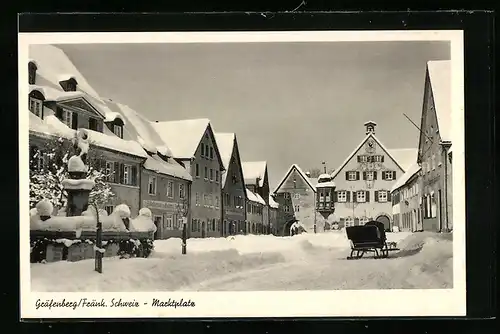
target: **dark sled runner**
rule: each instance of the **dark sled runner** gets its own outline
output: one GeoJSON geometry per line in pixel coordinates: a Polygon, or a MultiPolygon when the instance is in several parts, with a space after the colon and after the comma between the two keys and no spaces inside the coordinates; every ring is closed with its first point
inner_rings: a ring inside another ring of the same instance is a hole
{"type": "Polygon", "coordinates": [[[400,250],[393,246],[389,247],[386,238],[384,224],[376,221],[371,221],[362,226],[354,226],[346,228],[347,237],[351,242],[351,252],[347,259],[361,259],[365,253],[370,252],[375,253],[375,258],[387,258],[390,251],[395,251],[400,250]]]}

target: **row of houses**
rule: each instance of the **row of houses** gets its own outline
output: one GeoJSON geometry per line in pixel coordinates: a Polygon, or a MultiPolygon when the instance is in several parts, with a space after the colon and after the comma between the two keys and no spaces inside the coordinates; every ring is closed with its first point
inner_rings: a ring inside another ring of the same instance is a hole
{"type": "Polygon", "coordinates": [[[331,179],[335,185],[333,192],[317,191],[318,178],[313,178],[309,172],[305,172],[294,163],[285,174],[273,192],[284,216],[278,227],[278,234],[287,234],[290,225],[297,218],[308,232],[359,225],[373,219],[382,222],[388,230],[419,231],[423,230],[438,231],[450,231],[452,226],[451,122],[451,84],[450,61],[428,61],[425,73],[423,105],[418,138],[418,148],[386,148],[375,134],[377,123],[370,121],[364,123],[364,137],[352,152],[333,173],[327,174],[326,169],[320,177],[331,179]],[[329,201],[331,197],[333,204],[329,211],[321,204],[329,201]]]}
{"type": "Polygon", "coordinates": [[[119,102],[101,97],[91,86],[63,51],[53,45],[31,45],[29,52],[28,70],[29,92],[29,136],[31,168],[44,168],[47,143],[61,138],[72,139],[78,129],[86,129],[92,146],[90,160],[92,166],[106,174],[106,180],[115,196],[104,207],[110,213],[116,205],[124,203],[130,207],[132,215],[137,215],[140,208],[147,207],[152,211],[157,229],[155,238],[181,237],[184,217],[187,218],[188,237],[216,237],[242,233],[271,233],[276,230],[278,215],[278,205],[270,195],[266,161],[248,162],[241,160],[236,133],[216,133],[209,119],[196,119],[172,121],[150,121],[140,113],[119,102]]]}

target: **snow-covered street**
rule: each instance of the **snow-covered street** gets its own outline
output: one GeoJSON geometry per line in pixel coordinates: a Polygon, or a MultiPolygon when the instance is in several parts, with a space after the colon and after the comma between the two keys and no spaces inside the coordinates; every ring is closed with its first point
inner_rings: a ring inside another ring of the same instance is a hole
{"type": "Polygon", "coordinates": [[[61,262],[31,265],[32,291],[105,291],[110,292],[133,291],[217,291],[308,290],[349,289],[434,288],[452,288],[453,277],[452,244],[452,234],[416,233],[388,233],[388,240],[397,242],[401,251],[393,252],[388,259],[374,259],[369,255],[361,260],[346,260],[349,250],[349,243],[342,231],[319,234],[303,234],[292,237],[256,236],[239,236],[227,238],[188,239],[188,255],[180,255],[181,239],[156,240],[154,253],[147,259],[139,258],[127,259],[105,258],[103,262],[103,275],[93,271],[95,261],[61,262]]]}

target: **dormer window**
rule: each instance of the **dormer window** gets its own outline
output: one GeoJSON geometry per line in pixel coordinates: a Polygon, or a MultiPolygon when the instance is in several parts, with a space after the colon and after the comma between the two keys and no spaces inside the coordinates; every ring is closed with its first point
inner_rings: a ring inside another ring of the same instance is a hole
{"type": "Polygon", "coordinates": [[[60,84],[64,91],[68,92],[71,91],[76,91],[77,82],[76,79],[72,78],[69,79],[64,81],[60,81],[60,84]]]}
{"type": "Polygon", "coordinates": [[[120,125],[114,124],[113,127],[113,133],[120,138],[123,138],[123,127],[120,125]]]}
{"type": "Polygon", "coordinates": [[[33,62],[29,62],[28,67],[29,83],[30,85],[34,85],[36,82],[36,75],[37,67],[35,63],[33,62]]]}
{"type": "Polygon", "coordinates": [[[44,97],[41,93],[35,90],[29,94],[29,104],[28,106],[30,111],[37,116],[41,118],[43,118],[43,102],[45,98],[44,97]]]}

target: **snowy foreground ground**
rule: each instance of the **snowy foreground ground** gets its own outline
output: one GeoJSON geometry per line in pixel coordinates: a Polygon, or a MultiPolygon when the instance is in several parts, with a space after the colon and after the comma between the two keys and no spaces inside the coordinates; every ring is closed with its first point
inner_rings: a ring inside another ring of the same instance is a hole
{"type": "Polygon", "coordinates": [[[31,282],[33,291],[49,291],[53,292],[88,291],[127,292],[142,291],[217,291],[310,290],[357,289],[452,288],[452,234],[418,233],[388,233],[388,240],[397,242],[400,251],[392,252],[388,259],[373,259],[371,255],[359,260],[345,260],[350,251],[349,243],[342,231],[320,234],[304,234],[292,237],[256,236],[238,236],[230,238],[206,239],[188,239],[188,255],[181,255],[181,239],[156,240],[154,253],[148,259],[138,258],[129,259],[109,258],[103,259],[103,275],[94,271],[94,259],[75,262],[61,262],[31,265],[31,282]]]}

